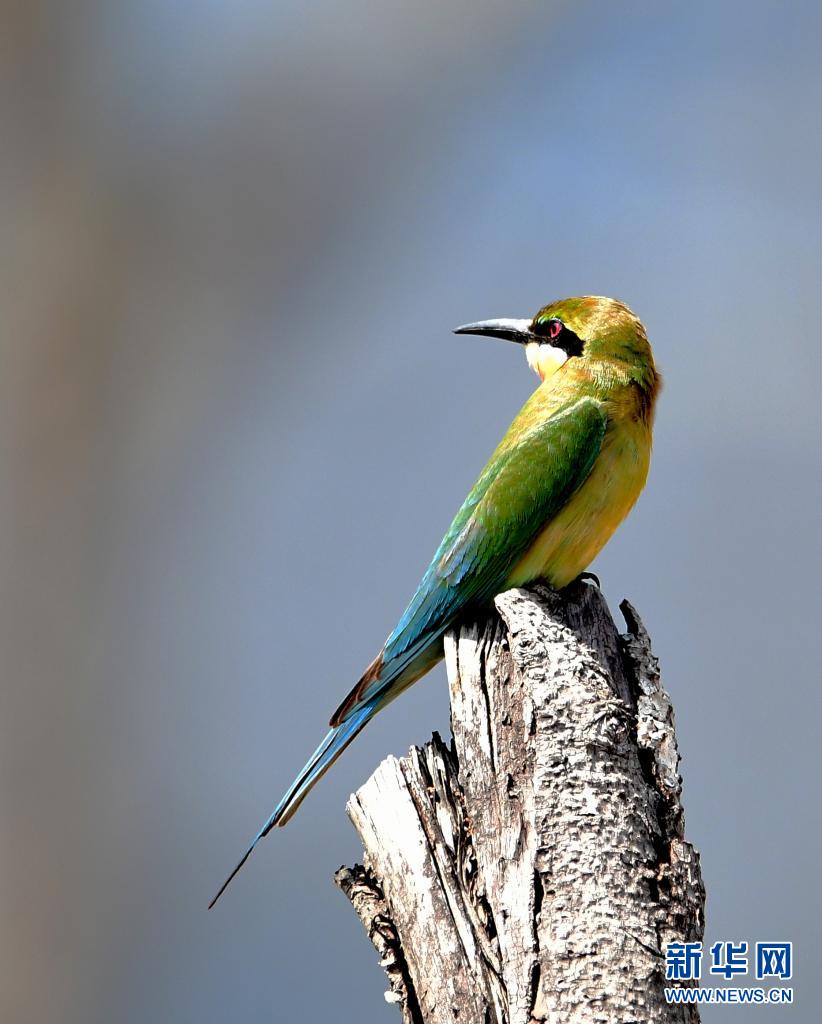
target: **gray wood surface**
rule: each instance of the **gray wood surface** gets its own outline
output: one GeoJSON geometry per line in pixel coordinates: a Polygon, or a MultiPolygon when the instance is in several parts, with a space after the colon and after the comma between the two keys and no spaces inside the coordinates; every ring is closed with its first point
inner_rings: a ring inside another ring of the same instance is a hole
{"type": "Polygon", "coordinates": [[[560,595],[541,585],[510,591],[496,598],[496,613],[449,634],[446,645],[453,739],[448,747],[438,735],[403,759],[388,757],[348,803],[348,812],[364,844],[364,866],[340,869],[336,878],[369,933],[391,984],[385,999],[398,1005],[405,1024],[531,1024],[535,1022],[697,1022],[696,1008],[664,1002],[664,944],[670,941],[700,941],[703,932],[704,894],[697,851],[685,840],[673,710],[645,629],[631,605],[621,604],[628,631],[620,636],[599,588],[581,580],[560,595]]]}

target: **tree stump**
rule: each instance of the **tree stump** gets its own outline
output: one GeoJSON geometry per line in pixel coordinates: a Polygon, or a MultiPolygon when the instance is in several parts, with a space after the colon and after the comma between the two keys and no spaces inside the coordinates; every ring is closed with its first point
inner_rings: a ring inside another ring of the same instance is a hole
{"type": "Polygon", "coordinates": [[[628,631],[620,636],[598,586],[579,580],[560,594],[541,584],[499,595],[495,614],[448,634],[445,645],[451,704],[452,745],[446,746],[438,735],[403,759],[388,757],[346,806],[364,845],[364,865],[340,869],[335,877],[372,939],[391,984],[385,998],[399,1005],[404,1024],[532,1024],[536,1022],[697,1022],[697,1007],[666,1004],[664,947],[668,941],[701,941],[705,901],[697,851],[685,841],[673,711],[642,623],[628,601],[621,604],[628,631]]]}

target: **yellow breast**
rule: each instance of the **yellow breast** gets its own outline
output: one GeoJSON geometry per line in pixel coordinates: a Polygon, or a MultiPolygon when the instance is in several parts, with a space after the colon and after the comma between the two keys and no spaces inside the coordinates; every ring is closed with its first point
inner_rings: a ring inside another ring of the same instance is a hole
{"type": "Polygon", "coordinates": [[[651,434],[649,425],[641,420],[625,419],[611,424],[606,432],[602,448],[587,479],[564,507],[542,530],[509,575],[507,586],[520,586],[539,578],[545,578],[557,588],[567,585],[592,562],[634,505],[646,481],[650,460],[651,434]]]}

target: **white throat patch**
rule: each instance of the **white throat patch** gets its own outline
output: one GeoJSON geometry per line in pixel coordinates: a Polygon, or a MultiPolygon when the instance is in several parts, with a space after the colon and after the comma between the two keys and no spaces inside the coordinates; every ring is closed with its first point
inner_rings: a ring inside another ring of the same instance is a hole
{"type": "Polygon", "coordinates": [[[529,365],[542,381],[554,374],[567,360],[568,354],[562,349],[546,343],[530,342],[526,345],[526,356],[529,365]]]}

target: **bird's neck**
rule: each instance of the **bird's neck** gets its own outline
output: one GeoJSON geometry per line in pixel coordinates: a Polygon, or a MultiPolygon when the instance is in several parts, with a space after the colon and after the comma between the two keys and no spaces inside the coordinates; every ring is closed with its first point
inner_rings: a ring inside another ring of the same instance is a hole
{"type": "Polygon", "coordinates": [[[616,414],[644,421],[649,427],[653,421],[655,402],[661,387],[661,379],[653,365],[634,366],[621,360],[598,360],[593,362],[571,359],[561,367],[559,371],[545,378],[539,390],[544,389],[548,392],[566,393],[570,397],[585,393],[597,398],[610,405],[616,414]]]}

